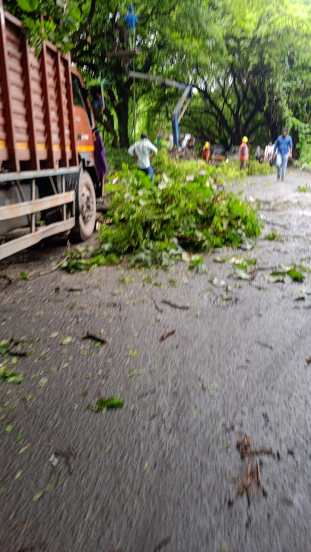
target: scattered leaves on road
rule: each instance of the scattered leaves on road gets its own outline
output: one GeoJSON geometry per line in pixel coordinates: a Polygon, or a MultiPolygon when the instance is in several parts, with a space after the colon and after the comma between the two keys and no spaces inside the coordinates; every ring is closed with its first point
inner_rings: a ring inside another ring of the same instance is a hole
{"type": "Polygon", "coordinates": [[[175,329],[173,330],[172,330],[162,335],[159,340],[160,342],[164,342],[166,340],[170,337],[174,335],[175,335],[176,331],[175,329]]]}
{"type": "Polygon", "coordinates": [[[20,274],[20,279],[26,281],[30,280],[29,279],[29,275],[28,272],[24,271],[21,271],[20,274]]]}
{"type": "Polygon", "coordinates": [[[139,355],[139,351],[130,349],[128,354],[130,354],[128,355],[132,358],[137,358],[139,355]]]}
{"type": "Polygon", "coordinates": [[[46,386],[48,382],[48,378],[47,377],[43,377],[39,379],[38,385],[41,389],[42,388],[46,386]]]}
{"type": "Polygon", "coordinates": [[[23,454],[25,451],[29,449],[31,445],[28,443],[19,450],[19,454],[23,454]]]}
{"type": "Polygon", "coordinates": [[[106,410],[118,409],[123,408],[124,404],[123,398],[122,400],[121,398],[114,396],[107,398],[106,399],[102,398],[97,399],[96,403],[93,405],[88,405],[90,406],[88,408],[92,411],[96,413],[102,412],[106,410]]]}
{"type": "Polygon", "coordinates": [[[297,191],[298,192],[303,193],[307,193],[311,192],[311,188],[310,185],[306,184],[304,185],[302,185],[298,186],[297,191]]]}
{"type": "Polygon", "coordinates": [[[300,269],[294,265],[292,265],[294,266],[277,269],[271,272],[271,276],[274,280],[272,281],[277,282],[281,282],[283,283],[286,276],[290,277],[293,282],[300,283],[304,282],[305,278],[304,274],[303,274],[302,270],[298,270],[300,269]]]}
{"type": "Polygon", "coordinates": [[[188,305],[184,305],[176,304],[176,303],[169,300],[165,300],[165,299],[161,301],[161,303],[171,307],[172,308],[180,310],[189,310],[190,308],[190,306],[188,305]]]}
{"type": "Polygon", "coordinates": [[[199,255],[193,255],[189,263],[188,268],[193,271],[199,273],[207,272],[207,269],[205,263],[204,265],[204,260],[203,256],[199,255]]]}
{"type": "Polygon", "coordinates": [[[282,241],[282,237],[281,234],[274,230],[273,230],[270,232],[265,236],[264,237],[265,240],[272,241],[282,241]]]}
{"type": "Polygon", "coordinates": [[[12,424],[7,424],[5,427],[6,434],[7,433],[11,433],[13,431],[14,427],[14,425],[12,424]]]}
{"type": "Polygon", "coordinates": [[[43,490],[38,491],[33,497],[32,501],[34,502],[38,502],[43,496],[45,492],[45,489],[41,489],[43,490]]]}
{"type": "Polygon", "coordinates": [[[143,374],[143,370],[138,369],[134,368],[130,368],[128,372],[128,376],[130,379],[133,378],[140,376],[143,374]]]}
{"type": "Polygon", "coordinates": [[[90,340],[94,342],[97,346],[103,346],[107,344],[107,340],[104,338],[94,333],[89,332],[88,331],[86,335],[81,338],[84,340],[90,340]]]}
{"type": "Polygon", "coordinates": [[[13,384],[19,384],[22,382],[24,378],[23,374],[19,373],[16,372],[9,369],[4,365],[0,365],[0,380],[13,384]]]}
{"type": "Polygon", "coordinates": [[[73,339],[71,336],[67,336],[63,338],[61,342],[61,345],[65,346],[71,343],[72,343],[73,339]]]}
{"type": "Polygon", "coordinates": [[[236,277],[237,278],[241,280],[251,280],[252,276],[247,272],[245,270],[239,269],[235,269],[234,273],[236,277]]]}

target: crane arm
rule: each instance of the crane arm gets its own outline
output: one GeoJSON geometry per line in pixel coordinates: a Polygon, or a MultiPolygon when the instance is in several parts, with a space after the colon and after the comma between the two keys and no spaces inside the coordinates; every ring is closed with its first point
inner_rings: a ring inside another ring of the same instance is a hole
{"type": "Polygon", "coordinates": [[[158,76],[134,71],[130,71],[129,76],[134,79],[139,79],[157,83],[157,84],[166,86],[176,88],[184,91],[178,102],[174,110],[172,117],[172,126],[174,146],[179,147],[179,141],[180,135],[179,128],[179,124],[188,106],[193,94],[194,87],[174,80],[168,79],[158,76]]]}
{"type": "Polygon", "coordinates": [[[129,76],[134,79],[139,79],[148,81],[155,82],[160,85],[164,85],[169,87],[173,87],[178,89],[183,90],[187,88],[187,85],[174,80],[168,79],[158,76],[134,71],[130,71],[129,76]]]}

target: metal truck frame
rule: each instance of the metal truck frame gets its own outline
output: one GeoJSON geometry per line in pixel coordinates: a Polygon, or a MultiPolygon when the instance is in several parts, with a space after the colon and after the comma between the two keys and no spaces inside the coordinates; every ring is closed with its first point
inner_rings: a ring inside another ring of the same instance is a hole
{"type": "Polygon", "coordinates": [[[39,59],[28,43],[20,21],[5,11],[0,1],[0,260],[37,243],[45,238],[75,230],[81,239],[88,239],[94,230],[96,215],[96,193],[102,187],[97,177],[93,135],[94,117],[79,73],[71,64],[70,56],[61,54],[53,44],[44,43],[39,59]]]}

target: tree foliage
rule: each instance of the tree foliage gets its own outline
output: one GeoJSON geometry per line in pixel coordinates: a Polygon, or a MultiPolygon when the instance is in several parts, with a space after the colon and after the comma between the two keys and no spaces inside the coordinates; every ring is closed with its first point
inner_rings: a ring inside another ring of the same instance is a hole
{"type": "Polygon", "coordinates": [[[169,130],[171,113],[179,95],[179,91],[131,79],[128,74],[131,69],[195,84],[200,92],[185,116],[184,126],[202,139],[208,138],[213,142],[219,142],[228,148],[238,144],[243,134],[248,135],[251,141],[263,142],[275,138],[282,124],[292,124],[296,140],[309,135],[311,98],[311,55],[309,46],[311,37],[311,18],[310,3],[306,0],[279,0],[278,4],[267,0],[163,0],[136,0],[135,6],[138,17],[135,52],[130,50],[128,32],[124,19],[129,2],[122,0],[6,0],[5,6],[23,20],[33,44],[39,49],[43,39],[49,38],[64,50],[69,50],[87,79],[101,79],[104,84],[106,108],[104,126],[114,144],[125,147],[143,125],[154,134],[161,126],[165,131],[169,130]]]}

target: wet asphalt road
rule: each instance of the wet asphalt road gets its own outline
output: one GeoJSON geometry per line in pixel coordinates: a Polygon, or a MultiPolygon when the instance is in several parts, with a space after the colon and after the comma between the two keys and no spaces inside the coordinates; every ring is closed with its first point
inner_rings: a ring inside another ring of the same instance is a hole
{"type": "Polygon", "coordinates": [[[183,263],[166,271],[130,271],[123,268],[99,268],[90,273],[70,275],[52,269],[63,254],[63,248],[50,246],[19,256],[2,266],[0,274],[13,278],[12,284],[0,277],[0,338],[25,339],[21,347],[32,352],[28,357],[19,359],[14,369],[25,374],[21,385],[0,384],[0,552],[307,552],[311,550],[311,366],[305,362],[310,355],[311,275],[306,271],[305,283],[272,283],[269,276],[274,267],[302,262],[311,268],[311,193],[297,193],[297,186],[311,183],[310,175],[292,173],[284,184],[277,184],[274,177],[254,178],[238,187],[252,200],[259,199],[266,228],[253,251],[222,250],[206,257],[207,273],[193,275],[183,263]],[[260,456],[261,480],[265,490],[253,488],[249,504],[246,495],[237,496],[245,465],[236,448],[237,439],[246,432],[256,448],[272,448],[274,455],[260,456]],[[217,257],[229,259],[233,256],[258,259],[252,281],[236,279],[230,262],[219,264],[217,257]],[[125,401],[124,409],[94,414],[86,407],[100,396],[120,395],[125,401]],[[106,338],[107,344],[99,347],[82,337],[89,331],[106,338]],[[268,241],[263,238],[273,229],[281,235],[281,241],[268,241]],[[19,280],[20,271],[29,271],[30,281],[19,280]],[[163,300],[186,308],[181,311],[163,300]],[[161,337],[175,330],[162,342],[161,337]]]}

